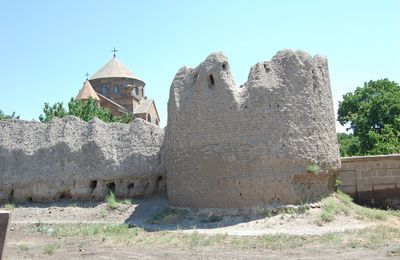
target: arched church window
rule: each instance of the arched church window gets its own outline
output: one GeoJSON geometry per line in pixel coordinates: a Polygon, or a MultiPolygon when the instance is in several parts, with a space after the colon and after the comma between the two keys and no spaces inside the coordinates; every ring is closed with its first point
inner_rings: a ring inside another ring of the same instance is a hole
{"type": "Polygon", "coordinates": [[[117,95],[118,95],[119,91],[119,87],[120,86],[116,85],[114,87],[114,94],[117,95]]]}
{"type": "Polygon", "coordinates": [[[104,84],[101,86],[101,92],[103,95],[107,95],[108,93],[108,86],[104,84]]]}
{"type": "Polygon", "coordinates": [[[126,96],[127,93],[126,88],[126,83],[122,83],[120,91],[120,93],[122,96],[126,96]]]}
{"type": "Polygon", "coordinates": [[[138,87],[135,87],[135,93],[137,97],[139,94],[139,92],[138,87]]]}
{"type": "Polygon", "coordinates": [[[151,118],[150,114],[147,114],[147,121],[150,122],[151,122],[151,118]]]}

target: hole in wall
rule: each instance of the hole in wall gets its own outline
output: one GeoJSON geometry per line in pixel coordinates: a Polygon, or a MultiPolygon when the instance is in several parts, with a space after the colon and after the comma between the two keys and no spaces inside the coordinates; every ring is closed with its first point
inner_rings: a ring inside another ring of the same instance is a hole
{"type": "Polygon", "coordinates": [[[223,70],[226,70],[227,66],[226,62],[225,64],[224,62],[221,67],[222,67],[223,70]]]}
{"type": "Polygon", "coordinates": [[[128,190],[132,190],[134,187],[134,183],[132,182],[128,184],[127,187],[128,190]]]}
{"type": "Polygon", "coordinates": [[[238,194],[241,196],[242,196],[242,193],[238,194]]]}
{"type": "Polygon", "coordinates": [[[162,180],[162,176],[158,176],[157,180],[156,181],[156,191],[159,189],[160,183],[162,180]]]}
{"type": "Polygon", "coordinates": [[[28,202],[32,202],[33,200],[33,198],[32,197],[28,197],[28,202]]]}
{"type": "Polygon", "coordinates": [[[212,88],[215,84],[215,82],[212,74],[211,76],[210,74],[209,79],[209,88],[212,88]]]}
{"type": "Polygon", "coordinates": [[[193,82],[194,84],[197,80],[198,74],[196,73],[193,77],[193,82]]]}
{"type": "Polygon", "coordinates": [[[97,185],[97,180],[93,180],[91,181],[90,182],[89,186],[91,190],[91,192],[95,191],[93,190],[96,189],[97,185]]]}
{"type": "Polygon", "coordinates": [[[312,69],[312,71],[313,77],[312,75],[313,80],[316,80],[317,79],[316,74],[314,69],[312,69]]]}
{"type": "Polygon", "coordinates": [[[266,64],[262,65],[264,66],[264,68],[267,73],[271,71],[271,70],[266,64]]]}
{"type": "Polygon", "coordinates": [[[71,199],[72,197],[69,190],[61,192],[59,196],[58,195],[58,199],[71,199]]]}
{"type": "Polygon", "coordinates": [[[114,193],[115,193],[116,189],[116,187],[115,182],[109,182],[111,183],[107,183],[106,186],[108,190],[114,193]]]}

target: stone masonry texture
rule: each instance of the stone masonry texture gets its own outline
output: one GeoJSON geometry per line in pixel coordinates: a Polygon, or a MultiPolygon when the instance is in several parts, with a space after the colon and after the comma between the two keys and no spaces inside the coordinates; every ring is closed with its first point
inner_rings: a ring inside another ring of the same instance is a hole
{"type": "Polygon", "coordinates": [[[387,208],[387,207],[400,209],[400,154],[394,154],[392,155],[364,156],[360,157],[352,157],[342,158],[342,165],[338,172],[341,178],[341,190],[354,198],[357,203],[377,207],[387,208]]]}
{"type": "Polygon", "coordinates": [[[8,200],[19,201],[44,201],[60,199],[103,199],[109,190],[115,191],[117,196],[130,197],[148,196],[159,191],[165,191],[166,183],[166,169],[162,153],[162,144],[164,137],[164,130],[138,119],[129,124],[105,123],[97,118],[87,123],[76,117],[70,116],[60,119],[54,119],[48,123],[42,123],[34,121],[10,120],[0,121],[0,201],[4,202],[8,200]]]}
{"type": "Polygon", "coordinates": [[[283,50],[277,53],[270,61],[258,63],[251,68],[247,82],[238,88],[233,80],[227,58],[221,53],[212,53],[195,69],[183,67],[177,73],[171,85],[168,106],[168,123],[165,140],[167,172],[167,193],[171,205],[181,207],[226,208],[254,207],[269,204],[285,204],[316,200],[332,191],[332,180],[335,176],[335,169],[341,166],[335,128],[335,122],[329,77],[327,59],[318,55],[313,57],[302,51],[283,50]],[[307,168],[311,165],[318,165],[321,171],[317,174],[308,173],[307,168]]]}

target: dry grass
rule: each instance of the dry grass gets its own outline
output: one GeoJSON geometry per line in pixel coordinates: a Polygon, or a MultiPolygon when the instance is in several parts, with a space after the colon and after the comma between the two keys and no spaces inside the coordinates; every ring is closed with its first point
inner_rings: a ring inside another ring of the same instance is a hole
{"type": "Polygon", "coordinates": [[[373,221],[375,220],[382,221],[386,220],[390,216],[395,216],[398,214],[400,214],[399,211],[389,210],[383,210],[371,208],[363,207],[353,203],[352,198],[348,195],[339,191],[333,195],[322,200],[321,202],[323,206],[322,211],[319,217],[321,222],[330,222],[334,220],[336,216],[341,214],[349,216],[353,216],[358,219],[369,220],[373,221]]]}
{"type": "MultiPolygon", "coordinates": [[[[267,235],[255,237],[244,237],[221,235],[204,235],[196,232],[190,233],[186,233],[182,231],[169,231],[147,232],[140,228],[130,228],[126,225],[120,224],[90,224],[56,225],[48,226],[41,224],[32,226],[32,231],[50,235],[46,230],[53,230],[51,236],[59,238],[65,237],[88,238],[92,239],[96,238],[109,243],[142,246],[170,246],[186,248],[213,246],[224,247],[238,249],[249,249],[253,248],[266,249],[285,249],[301,247],[305,245],[320,244],[326,245],[330,244],[337,245],[348,248],[364,247],[387,242],[400,241],[400,228],[382,225],[376,227],[353,231],[330,233],[318,236],[304,236],[280,234],[274,235],[267,235]]],[[[49,253],[55,250],[56,246],[48,247],[49,253]]]]}
{"type": "Polygon", "coordinates": [[[182,218],[188,214],[188,211],[180,209],[176,209],[168,208],[168,207],[156,212],[148,221],[147,219],[147,223],[152,224],[158,224],[162,225],[169,224],[178,224],[182,218]]]}

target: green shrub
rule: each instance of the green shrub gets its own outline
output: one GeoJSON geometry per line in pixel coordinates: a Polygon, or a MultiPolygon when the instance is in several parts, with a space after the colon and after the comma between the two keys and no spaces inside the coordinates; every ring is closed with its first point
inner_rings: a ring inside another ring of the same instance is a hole
{"type": "Polygon", "coordinates": [[[59,102],[52,105],[48,103],[44,103],[43,113],[39,117],[40,122],[48,122],[55,117],[60,118],[70,115],[78,117],[87,122],[91,120],[96,117],[105,122],[129,123],[134,120],[134,115],[131,113],[126,113],[121,116],[113,116],[108,108],[98,107],[97,103],[98,102],[91,97],[86,101],[71,99],[68,104],[68,110],[64,107],[62,102],[59,102]]]}
{"type": "Polygon", "coordinates": [[[19,119],[20,116],[16,116],[15,112],[14,112],[10,115],[5,115],[1,109],[0,110],[0,120],[13,119],[19,119]]]}
{"type": "Polygon", "coordinates": [[[312,164],[308,166],[307,169],[307,173],[316,174],[318,174],[320,170],[319,166],[314,164],[312,164]]]}

